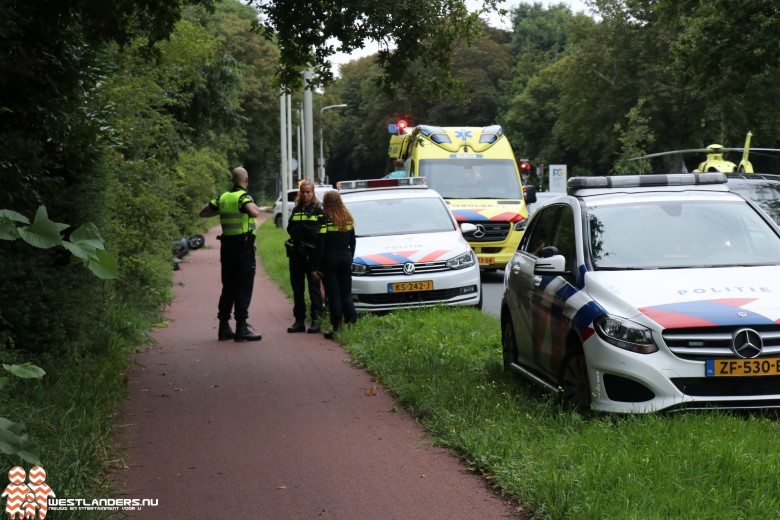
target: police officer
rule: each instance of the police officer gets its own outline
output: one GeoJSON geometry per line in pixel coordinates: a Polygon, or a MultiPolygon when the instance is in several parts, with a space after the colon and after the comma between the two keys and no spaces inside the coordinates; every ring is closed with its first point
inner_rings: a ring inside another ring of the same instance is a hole
{"type": "Polygon", "coordinates": [[[310,301],[311,324],[307,332],[312,333],[321,332],[319,318],[323,310],[323,301],[320,283],[313,275],[314,268],[316,240],[319,231],[322,209],[319,201],[316,196],[314,182],[308,178],[303,178],[299,184],[299,190],[295,200],[295,204],[287,226],[287,231],[290,237],[286,244],[289,261],[290,281],[294,299],[294,307],[293,311],[295,322],[286,330],[290,333],[302,332],[306,329],[305,325],[306,311],[305,290],[307,282],[310,301]]]}
{"type": "Polygon", "coordinates": [[[262,339],[261,334],[255,333],[247,323],[248,311],[252,296],[256,265],[255,248],[256,224],[255,220],[260,214],[260,210],[246,190],[249,182],[247,170],[238,166],[232,173],[232,188],[206,204],[201,210],[199,216],[205,218],[219,215],[222,233],[218,238],[221,242],[220,254],[222,290],[218,305],[218,314],[219,324],[218,337],[220,341],[232,339],[237,342],[246,341],[258,341],[262,339]],[[236,329],[235,334],[229,324],[232,311],[236,321],[236,329]]]}
{"type": "Polygon", "coordinates": [[[356,243],[353,217],[346,207],[337,191],[327,191],[323,198],[323,220],[318,237],[315,276],[323,281],[329,304],[332,331],[324,333],[325,339],[331,339],[338,332],[343,321],[349,324],[357,322],[357,316],[352,298],[351,272],[356,243]]]}

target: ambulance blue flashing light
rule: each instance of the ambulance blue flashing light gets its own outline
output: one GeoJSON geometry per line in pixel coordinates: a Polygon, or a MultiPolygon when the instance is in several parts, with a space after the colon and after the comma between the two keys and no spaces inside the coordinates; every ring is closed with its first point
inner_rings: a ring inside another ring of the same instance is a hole
{"type": "Polygon", "coordinates": [[[678,186],[725,184],[727,179],[725,174],[718,172],[710,173],[666,174],[631,175],[619,176],[575,177],[568,179],[567,186],[569,192],[584,189],[624,188],[641,187],[678,186]]]}
{"type": "Polygon", "coordinates": [[[483,128],[479,143],[492,143],[496,141],[503,133],[503,128],[499,125],[492,125],[483,128]]]}
{"type": "Polygon", "coordinates": [[[409,186],[426,187],[425,177],[401,177],[399,178],[344,181],[337,182],[337,190],[343,190],[366,189],[379,188],[388,188],[409,186]]]}

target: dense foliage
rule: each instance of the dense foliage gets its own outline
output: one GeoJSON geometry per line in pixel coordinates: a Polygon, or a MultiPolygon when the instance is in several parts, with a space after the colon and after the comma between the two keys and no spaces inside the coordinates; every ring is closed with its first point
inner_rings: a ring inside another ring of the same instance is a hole
{"type": "MultiPolygon", "coordinates": [[[[704,147],[712,143],[740,148],[749,130],[754,134],[752,146],[770,148],[780,146],[780,121],[771,116],[779,108],[780,42],[771,36],[780,28],[780,8],[770,0],[751,0],[744,2],[689,0],[592,0],[592,15],[572,13],[567,7],[520,4],[511,11],[511,31],[491,30],[468,46],[457,44],[453,51],[453,75],[463,81],[463,92],[411,94],[402,87],[394,97],[378,96],[373,83],[380,71],[358,61],[341,68],[342,75],[328,91],[350,106],[337,128],[331,169],[337,177],[375,176],[380,165],[389,168],[375,157],[388,145],[387,125],[403,115],[413,124],[454,125],[502,124],[518,156],[530,158],[533,165],[568,164],[570,175],[657,170],[680,171],[684,159],[691,170],[702,156],[675,156],[642,165],[626,160],[649,152],[704,147]]],[[[760,172],[780,169],[780,161],[755,154],[751,158],[760,172]]]]}

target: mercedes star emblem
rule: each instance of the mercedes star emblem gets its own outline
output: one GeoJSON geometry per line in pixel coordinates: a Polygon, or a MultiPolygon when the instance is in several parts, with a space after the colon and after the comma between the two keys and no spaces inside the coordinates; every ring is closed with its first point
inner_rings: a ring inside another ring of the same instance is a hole
{"type": "Polygon", "coordinates": [[[743,358],[750,359],[758,357],[761,353],[763,348],[763,342],[761,337],[755,330],[749,329],[741,329],[733,332],[731,349],[738,357],[743,358]]]}

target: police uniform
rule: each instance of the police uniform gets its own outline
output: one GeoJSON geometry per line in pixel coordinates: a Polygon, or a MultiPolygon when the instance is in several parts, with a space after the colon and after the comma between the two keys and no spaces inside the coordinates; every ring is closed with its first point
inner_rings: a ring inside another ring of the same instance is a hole
{"type": "Polygon", "coordinates": [[[307,282],[310,302],[311,325],[307,332],[315,333],[320,331],[319,318],[323,309],[323,300],[319,281],[313,278],[316,243],[323,211],[319,204],[313,204],[305,207],[296,206],[293,210],[288,223],[287,231],[290,236],[287,246],[287,253],[289,260],[290,283],[293,291],[295,324],[288,328],[288,332],[301,332],[306,329],[304,324],[306,316],[305,287],[307,282]]]}
{"type": "MultiPolygon", "coordinates": [[[[357,322],[357,316],[352,298],[352,284],[351,271],[356,243],[356,236],[352,223],[347,225],[343,232],[324,215],[318,236],[317,247],[317,271],[321,272],[329,305],[331,324],[334,332],[339,330],[342,320],[347,323],[353,323],[357,322]]],[[[326,333],[326,337],[331,337],[332,333],[326,333]]]]}
{"type": "Polygon", "coordinates": [[[255,201],[243,187],[233,186],[230,190],[209,202],[210,207],[219,212],[222,233],[218,238],[221,242],[220,254],[222,290],[218,305],[218,318],[220,322],[219,340],[234,338],[236,341],[255,341],[261,339],[261,335],[253,333],[247,327],[248,309],[251,301],[256,270],[255,243],[257,225],[255,219],[245,212],[244,206],[255,201]],[[228,322],[231,316],[232,311],[238,325],[234,336],[230,330],[228,322]]]}

